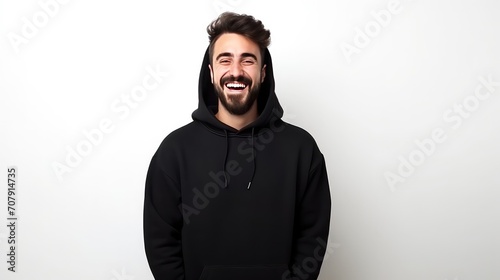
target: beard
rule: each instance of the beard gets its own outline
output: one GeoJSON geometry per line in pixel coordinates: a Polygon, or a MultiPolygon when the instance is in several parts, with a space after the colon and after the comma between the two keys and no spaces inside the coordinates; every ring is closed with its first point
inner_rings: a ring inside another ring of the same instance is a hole
{"type": "Polygon", "coordinates": [[[214,84],[214,88],[219,99],[222,105],[230,114],[235,115],[243,115],[249,111],[256,100],[258,96],[260,89],[260,84],[253,85],[252,81],[249,78],[242,76],[237,77],[231,76],[220,79],[220,84],[214,84]],[[225,94],[224,91],[225,84],[230,81],[244,82],[247,86],[248,92],[247,94],[225,94]]]}

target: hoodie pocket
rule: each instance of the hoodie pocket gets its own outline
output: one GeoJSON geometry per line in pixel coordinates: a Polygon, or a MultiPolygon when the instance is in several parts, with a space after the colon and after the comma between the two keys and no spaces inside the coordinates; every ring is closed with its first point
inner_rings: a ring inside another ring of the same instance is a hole
{"type": "Polygon", "coordinates": [[[202,280],[281,280],[285,274],[288,269],[287,265],[235,265],[229,266],[217,265],[212,266],[205,266],[201,275],[199,279],[202,280]]]}

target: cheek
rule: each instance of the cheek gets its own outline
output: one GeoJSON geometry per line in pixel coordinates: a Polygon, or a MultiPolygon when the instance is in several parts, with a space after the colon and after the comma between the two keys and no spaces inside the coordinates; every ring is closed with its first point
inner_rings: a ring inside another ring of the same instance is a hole
{"type": "Polygon", "coordinates": [[[214,81],[215,83],[219,85],[220,83],[220,81],[222,77],[220,74],[216,73],[215,72],[214,81]]]}
{"type": "Polygon", "coordinates": [[[226,71],[223,69],[215,69],[215,71],[213,71],[213,81],[217,82],[218,83],[223,76],[224,78],[224,75],[226,71]]]}

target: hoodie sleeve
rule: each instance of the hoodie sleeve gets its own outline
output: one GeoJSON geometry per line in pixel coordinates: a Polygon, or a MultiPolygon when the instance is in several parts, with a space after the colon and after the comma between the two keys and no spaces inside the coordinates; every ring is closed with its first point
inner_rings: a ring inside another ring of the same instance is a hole
{"type": "Polygon", "coordinates": [[[329,185],[325,162],[322,154],[317,151],[313,164],[309,171],[307,185],[299,201],[294,236],[294,251],[291,269],[292,279],[311,280],[317,280],[327,248],[327,244],[330,224],[331,202],[329,185]]]}
{"type": "Polygon", "coordinates": [[[180,194],[180,185],[165,173],[162,167],[164,166],[157,152],[152,159],[148,171],[146,180],[143,223],[144,234],[145,250],[149,265],[155,279],[160,280],[184,280],[184,270],[181,245],[182,214],[179,207],[181,201],[180,194]]]}

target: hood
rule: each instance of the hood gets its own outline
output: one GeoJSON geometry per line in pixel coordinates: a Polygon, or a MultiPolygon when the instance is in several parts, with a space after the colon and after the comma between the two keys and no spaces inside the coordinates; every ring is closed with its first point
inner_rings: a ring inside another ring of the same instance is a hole
{"type": "Polygon", "coordinates": [[[266,75],[261,87],[257,101],[259,115],[257,119],[240,130],[231,127],[219,121],[215,116],[218,109],[218,97],[211,82],[210,70],[208,66],[210,62],[209,55],[209,48],[207,47],[201,67],[199,81],[199,102],[198,107],[192,114],[193,120],[201,122],[205,125],[225,136],[226,140],[225,154],[222,159],[222,168],[224,175],[224,188],[228,187],[228,179],[226,169],[226,164],[228,156],[228,147],[229,135],[234,134],[242,134],[249,135],[251,140],[253,164],[251,174],[248,182],[247,189],[250,189],[256,168],[254,141],[254,135],[259,132],[259,129],[268,126],[272,120],[280,119],[283,115],[283,110],[278,101],[275,91],[274,77],[271,56],[268,49],[265,49],[264,60],[266,67],[266,75]]]}
{"type": "Polygon", "coordinates": [[[271,56],[269,50],[265,48],[264,63],[266,66],[266,74],[264,82],[261,85],[261,89],[257,100],[259,115],[257,119],[239,131],[219,121],[215,116],[218,106],[218,98],[211,80],[210,71],[208,66],[210,62],[209,55],[209,49],[207,48],[202,62],[199,79],[199,101],[198,108],[192,114],[193,120],[202,122],[213,128],[227,132],[240,133],[250,130],[268,126],[269,122],[274,118],[280,119],[283,115],[283,110],[278,101],[275,91],[275,86],[271,56]]]}

